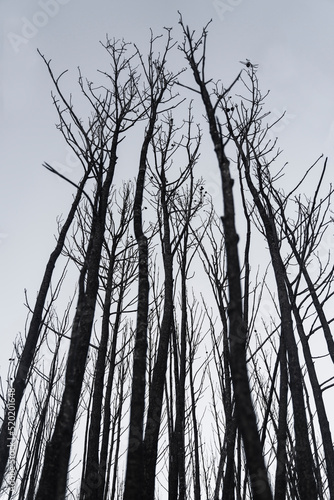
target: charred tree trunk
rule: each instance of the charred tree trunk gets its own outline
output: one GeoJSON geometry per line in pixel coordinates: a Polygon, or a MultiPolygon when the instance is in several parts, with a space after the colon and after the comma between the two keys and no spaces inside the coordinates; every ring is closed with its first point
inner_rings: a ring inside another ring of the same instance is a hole
{"type": "MultiPolygon", "coordinates": [[[[90,171],[87,170],[79,186],[70,210],[59,234],[56,246],[49,258],[37,297],[22,354],[19,362],[15,378],[12,386],[15,392],[15,416],[17,416],[26,386],[28,374],[31,368],[35,356],[35,352],[43,322],[42,320],[46,300],[49,290],[54,268],[58,259],[61,254],[68,231],[72,223],[82,196],[83,189],[87,181],[90,171]]],[[[0,434],[0,484],[1,486],[8,458],[9,448],[7,445],[9,436],[8,413],[6,408],[0,434]]]]}
{"type": "Polygon", "coordinates": [[[286,446],[287,442],[287,417],[288,395],[288,378],[286,354],[286,349],[283,336],[281,339],[281,344],[279,353],[280,365],[280,382],[279,405],[278,430],[277,431],[277,463],[275,481],[275,500],[285,500],[287,491],[287,470],[286,466],[287,458],[286,446]]]}
{"type": "MultiPolygon", "coordinates": [[[[230,176],[229,161],[226,156],[219,124],[215,115],[215,108],[211,102],[210,96],[206,86],[204,74],[205,52],[202,56],[198,64],[195,59],[195,53],[199,46],[200,42],[194,42],[193,37],[188,27],[183,26],[180,20],[186,40],[183,47],[183,51],[193,72],[195,81],[198,86],[205,109],[211,136],[217,158],[222,181],[224,212],[222,219],[224,228],[225,238],[228,286],[229,284],[229,306],[228,311],[229,323],[230,361],[236,408],[237,423],[242,436],[254,500],[272,500],[272,494],[270,489],[258,431],[255,412],[253,407],[247,371],[246,352],[247,326],[244,321],[242,305],[241,280],[238,250],[238,237],[235,225],[234,200],[232,187],[233,181],[230,176]],[[202,68],[200,72],[200,64],[202,68]]],[[[200,40],[205,50],[206,40],[205,30],[200,40]]]]}
{"type": "Polygon", "coordinates": [[[54,431],[51,441],[47,444],[43,468],[36,500],[43,500],[47,498],[51,500],[63,500],[66,492],[67,473],[75,421],[83,381],[95,310],[96,301],[99,283],[99,268],[105,228],[105,221],[111,185],[117,160],[116,153],[119,131],[115,130],[111,160],[102,188],[96,191],[90,239],[84,264],[80,273],[79,286],[79,291],[76,314],[74,319],[65,379],[65,386],[61,404],[54,431]]]}
{"type": "MultiPolygon", "coordinates": [[[[102,500],[103,492],[101,485],[105,483],[106,461],[101,463],[99,457],[100,429],[102,414],[103,393],[110,325],[110,315],[113,297],[113,293],[115,290],[115,280],[114,275],[117,264],[117,258],[116,254],[121,239],[127,229],[129,216],[129,196],[125,192],[125,197],[123,201],[123,207],[121,215],[120,226],[116,234],[112,235],[112,243],[109,255],[107,276],[105,292],[101,330],[101,339],[99,345],[95,371],[92,404],[92,408],[90,416],[90,424],[88,438],[87,457],[85,465],[85,469],[82,481],[81,500],[91,500],[99,495],[99,500],[102,500]],[[91,487],[94,483],[96,488],[91,487]]],[[[123,273],[123,278],[118,299],[118,309],[120,309],[122,303],[125,284],[128,278],[123,273]]]]}
{"type": "MultiPolygon", "coordinates": [[[[296,463],[299,487],[302,498],[316,499],[316,486],[313,471],[313,463],[311,450],[308,435],[308,430],[303,393],[302,374],[299,361],[298,349],[294,335],[291,313],[291,307],[285,282],[285,268],[280,255],[279,244],[279,239],[276,230],[275,222],[270,203],[261,187],[261,194],[265,201],[261,201],[260,194],[255,187],[251,178],[249,160],[242,149],[238,144],[240,154],[243,162],[247,183],[252,195],[262,221],[268,244],[278,292],[278,297],[281,316],[281,331],[287,351],[288,357],[288,365],[290,377],[290,386],[294,415],[296,443],[296,463]]],[[[261,176],[261,165],[257,164],[258,176],[261,176]]]]}
{"type": "Polygon", "coordinates": [[[140,157],[139,169],[137,178],[134,205],[134,231],[138,248],[138,299],[136,333],[133,360],[133,370],[130,414],[129,437],[124,495],[124,500],[139,500],[144,499],[143,493],[144,483],[144,464],[143,441],[146,379],[146,364],[149,290],[148,267],[148,241],[143,229],[142,210],[147,162],[148,147],[153,136],[157,114],[156,105],[151,111],[148,128],[145,135],[140,157]]]}

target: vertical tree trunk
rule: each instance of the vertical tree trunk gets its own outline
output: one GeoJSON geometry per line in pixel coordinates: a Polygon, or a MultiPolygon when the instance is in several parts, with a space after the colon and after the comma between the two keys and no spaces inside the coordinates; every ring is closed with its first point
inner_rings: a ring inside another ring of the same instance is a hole
{"type": "Polygon", "coordinates": [[[163,316],[161,325],[157,356],[153,371],[152,381],[150,391],[144,442],[144,476],[145,480],[144,489],[144,496],[145,500],[154,500],[155,482],[155,475],[158,447],[160,425],[163,399],[163,392],[167,367],[168,351],[173,321],[173,260],[170,237],[170,222],[169,209],[167,205],[166,180],[164,171],[165,165],[162,165],[161,176],[161,202],[163,214],[163,239],[162,243],[163,251],[164,279],[164,305],[163,316]]]}
{"type": "MultiPolygon", "coordinates": [[[[223,140],[215,114],[215,109],[212,103],[206,86],[204,74],[205,52],[198,64],[195,60],[195,52],[199,46],[199,42],[195,43],[188,27],[184,27],[181,20],[180,22],[189,48],[184,45],[183,50],[196,80],[206,112],[210,133],[217,159],[222,181],[224,212],[223,222],[225,237],[227,272],[229,291],[229,305],[228,309],[229,323],[230,363],[235,399],[237,421],[243,440],[254,500],[272,500],[272,494],[270,489],[259,436],[257,426],[256,417],[251,398],[246,361],[246,349],[247,327],[244,323],[242,305],[241,280],[238,250],[238,242],[239,238],[237,234],[235,224],[234,201],[232,188],[233,184],[230,174],[229,163],[224,150],[223,140]],[[202,72],[199,70],[201,64],[202,72]]],[[[200,39],[205,51],[206,39],[206,31],[200,39]]]]}
{"type": "MultiPolygon", "coordinates": [[[[117,342],[121,320],[122,300],[124,294],[123,281],[120,293],[120,299],[117,306],[116,316],[114,324],[112,342],[110,353],[109,368],[108,376],[106,385],[106,389],[104,405],[104,418],[102,430],[102,435],[100,457],[99,461],[100,467],[100,473],[101,481],[98,488],[97,500],[105,500],[107,496],[108,479],[109,475],[107,464],[109,448],[109,439],[110,429],[111,411],[112,389],[114,385],[114,377],[116,362],[116,354],[117,342]]],[[[118,418],[121,420],[121,413],[118,418]]]]}
{"type": "Polygon", "coordinates": [[[131,396],[130,411],[129,436],[127,455],[126,476],[124,490],[124,500],[139,500],[144,499],[143,493],[144,483],[144,464],[143,441],[145,401],[146,375],[146,363],[148,316],[149,294],[148,263],[148,241],[143,230],[142,209],[147,161],[148,147],[153,135],[157,112],[155,106],[151,111],[149,124],[145,136],[141,152],[136,187],[134,206],[134,231],[138,248],[138,296],[136,333],[133,360],[133,370],[131,396]]]}
{"type": "MultiPolygon", "coordinates": [[[[142,210],[149,146],[154,136],[159,107],[165,103],[165,112],[172,107],[169,103],[173,98],[170,92],[172,84],[175,80],[175,76],[166,70],[166,57],[170,49],[171,38],[170,31],[167,27],[168,37],[164,52],[154,61],[153,44],[155,39],[151,37],[150,53],[148,59],[148,68],[144,65],[142,57],[140,57],[147,80],[148,87],[145,91],[145,109],[147,110],[148,122],[143,143],[141,150],[134,203],[134,229],[138,250],[138,294],[136,334],[133,359],[133,372],[130,411],[129,436],[124,493],[124,500],[140,500],[150,493],[154,487],[155,477],[148,476],[145,471],[152,466],[155,457],[144,453],[144,418],[145,406],[147,338],[149,297],[148,240],[144,232],[142,210]],[[166,99],[166,92],[170,93],[166,99]]],[[[157,419],[160,426],[160,418],[158,406],[153,415],[151,400],[148,408],[147,425],[155,427],[151,432],[155,432],[157,419]]],[[[156,391],[156,397],[152,395],[158,404],[160,396],[160,370],[164,369],[163,364],[159,369],[156,391]]],[[[145,449],[148,449],[153,438],[153,433],[147,431],[145,435],[145,449]]],[[[169,337],[170,333],[165,327],[163,337],[169,337]]]]}
{"type": "Polygon", "coordinates": [[[65,378],[65,385],[61,404],[54,431],[50,442],[47,444],[43,468],[36,500],[63,500],[65,496],[67,479],[67,474],[75,421],[85,370],[94,317],[96,301],[99,283],[99,268],[105,228],[105,221],[111,185],[117,160],[116,153],[119,137],[119,130],[116,129],[114,134],[110,165],[101,189],[98,189],[95,195],[95,203],[89,244],[83,267],[80,273],[79,284],[79,292],[76,312],[73,324],[65,378]]]}
{"type": "Polygon", "coordinates": [[[180,351],[179,370],[178,391],[176,397],[176,408],[175,431],[177,454],[177,461],[178,469],[177,473],[178,479],[178,500],[184,500],[186,497],[185,458],[185,438],[184,434],[185,430],[185,390],[186,368],[186,356],[187,320],[187,295],[186,286],[187,272],[186,268],[187,258],[187,252],[188,232],[187,228],[184,237],[181,261],[181,317],[180,340],[180,351]]]}
{"type": "Polygon", "coordinates": [[[302,320],[295,302],[295,298],[290,284],[287,284],[290,295],[292,311],[295,317],[297,329],[302,346],[306,365],[314,397],[314,400],[323,444],[328,480],[328,488],[330,493],[330,497],[334,499],[334,456],[333,441],[328,419],[327,416],[321,388],[318,380],[306,333],[304,329],[302,320]]]}
{"type": "MultiPolygon", "coordinates": [[[[129,204],[128,196],[126,194],[123,203],[123,209],[121,215],[120,226],[117,232],[111,236],[113,240],[109,256],[107,276],[103,309],[101,332],[101,336],[96,364],[93,388],[92,410],[90,416],[90,424],[88,437],[87,456],[82,482],[81,497],[82,500],[89,500],[96,499],[97,495],[100,495],[100,500],[102,500],[101,492],[104,490],[100,487],[105,480],[106,466],[106,461],[102,465],[99,459],[100,427],[102,415],[102,411],[103,393],[110,324],[110,314],[112,303],[113,292],[115,287],[114,273],[117,262],[116,252],[121,238],[127,229],[128,210],[129,204]],[[89,485],[97,485],[94,487],[89,485]]],[[[123,275],[123,280],[121,284],[120,293],[118,297],[118,310],[123,299],[122,292],[128,277],[123,275]]]]}
{"type": "Polygon", "coordinates": [[[275,481],[275,500],[285,500],[287,491],[287,471],[286,467],[287,455],[286,451],[287,431],[287,417],[288,395],[288,378],[286,354],[286,350],[284,338],[285,337],[281,336],[279,353],[280,365],[280,381],[279,404],[278,429],[277,434],[277,461],[275,481]]]}
{"type": "Polygon", "coordinates": [[[291,308],[285,283],[285,268],[280,256],[279,241],[276,230],[275,222],[270,203],[262,189],[261,194],[266,202],[263,203],[258,192],[255,187],[251,178],[249,161],[239,145],[239,150],[244,166],[247,183],[252,195],[262,221],[268,244],[278,292],[278,298],[281,316],[281,334],[284,338],[285,343],[288,355],[288,365],[290,377],[290,386],[294,415],[296,443],[296,464],[298,476],[298,482],[301,496],[310,500],[316,499],[316,486],[313,471],[313,466],[312,455],[308,435],[308,428],[305,409],[305,403],[303,395],[302,374],[299,361],[298,350],[294,335],[293,326],[291,315],[291,308]]]}
{"type": "MultiPolygon", "coordinates": [[[[49,290],[54,268],[63,248],[67,233],[72,223],[82,196],[82,192],[90,172],[88,170],[81,181],[71,208],[59,234],[56,246],[49,258],[36,300],[29,328],[22,353],[19,362],[15,378],[12,386],[15,392],[15,417],[17,417],[27,382],[27,377],[33,362],[42,324],[42,318],[47,295],[49,290]]],[[[8,412],[6,408],[0,434],[0,486],[2,482],[8,458],[9,450],[7,445],[9,436],[8,432],[9,428],[8,423],[8,412]]]]}

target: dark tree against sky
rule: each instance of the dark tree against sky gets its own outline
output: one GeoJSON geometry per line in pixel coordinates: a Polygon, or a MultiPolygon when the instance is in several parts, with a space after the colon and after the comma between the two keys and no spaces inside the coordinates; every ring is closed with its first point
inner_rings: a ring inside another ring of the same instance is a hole
{"type": "Polygon", "coordinates": [[[333,224],[331,199],[333,187],[327,183],[327,161],[321,158],[310,164],[294,186],[289,180],[289,169],[282,164],[266,100],[258,83],[257,66],[248,60],[232,82],[224,82],[224,66],[220,67],[221,80],[215,82],[207,72],[209,24],[197,34],[180,20],[178,31],[165,28],[162,36],[151,33],[147,54],[125,41],[107,40],[104,47],[109,65],[92,83],[79,72],[79,90],[83,112],[62,89],[62,75],[56,76],[48,59],[41,55],[53,83],[53,102],[58,115],[58,130],[83,167],[78,179],[69,178],[47,163],[43,166],[74,188],[73,202],[67,216],[59,220],[59,231],[34,305],[30,305],[25,336],[14,345],[14,361],[2,399],[4,409],[0,438],[1,498],[62,500],[66,498],[139,500],[200,498],[269,500],[334,498],[334,457],[325,391],[331,391],[334,348],[332,333],[333,265],[331,253],[322,251],[322,244],[333,224]],[[222,215],[206,188],[206,162],[215,162],[221,177],[222,215]],[[9,447],[14,423],[17,448],[9,447]],[[130,163],[132,176],[124,179],[122,173],[130,163]],[[325,379],[320,367],[324,361],[329,371],[325,379]],[[213,155],[201,154],[210,147],[213,155]],[[321,343],[322,355],[314,348],[321,343]],[[312,190],[305,181],[312,179],[312,190]]]}

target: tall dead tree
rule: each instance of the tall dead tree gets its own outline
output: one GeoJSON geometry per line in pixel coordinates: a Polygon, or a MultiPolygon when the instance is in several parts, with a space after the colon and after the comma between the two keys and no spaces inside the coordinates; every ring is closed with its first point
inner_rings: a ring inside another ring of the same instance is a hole
{"type": "MultiPolygon", "coordinates": [[[[106,91],[106,100],[97,103],[96,111],[97,121],[91,125],[96,135],[92,142],[97,151],[98,157],[94,163],[93,172],[96,184],[91,203],[92,219],[88,244],[78,283],[78,296],[76,313],[73,322],[63,396],[54,431],[51,440],[47,444],[42,472],[36,499],[40,500],[46,498],[59,499],[64,497],[66,489],[68,466],[70,456],[74,425],[84,376],[88,350],[92,332],[99,282],[99,268],[105,231],[106,217],[117,160],[117,149],[124,135],[138,120],[136,113],[139,104],[136,87],[138,78],[130,66],[130,59],[126,55],[126,44],[120,46],[109,44],[107,48],[111,56],[113,74],[107,75],[111,89],[106,91]],[[120,80],[125,72],[125,83],[121,84],[120,80]]],[[[92,84],[88,83],[88,87],[94,95],[92,84]]]]}
{"type": "MultiPolygon", "coordinates": [[[[251,109],[247,112],[245,107],[242,107],[236,118],[228,116],[227,120],[228,134],[236,146],[247,184],[263,225],[264,231],[268,244],[277,287],[281,321],[281,336],[287,351],[290,380],[290,387],[294,412],[296,444],[296,461],[301,497],[316,498],[316,486],[313,471],[313,462],[308,433],[308,427],[305,408],[305,401],[303,395],[303,378],[299,358],[297,344],[295,338],[292,317],[292,310],[286,285],[286,273],[280,250],[281,243],[278,233],[275,215],[267,188],[269,178],[268,161],[265,157],[266,150],[263,146],[263,134],[257,120],[261,120],[262,106],[262,97],[257,87],[256,71],[252,66],[251,71],[251,77],[253,84],[251,109]],[[258,186],[256,187],[252,177],[253,170],[258,186]]],[[[224,100],[222,106],[225,110],[228,104],[224,100]]]]}
{"type": "MultiPolygon", "coordinates": [[[[333,339],[331,333],[334,268],[330,252],[323,254],[326,233],[332,222],[331,202],[332,186],[323,196],[326,162],[309,197],[300,195],[301,182],[317,170],[317,161],[288,193],[283,192],[276,142],[271,139],[263,95],[258,88],[256,69],[249,61],[228,88],[206,77],[207,25],[198,37],[180,19],[183,41],[177,48],[167,27],[164,37],[151,36],[147,58],[136,46],[107,39],[104,48],[111,59],[111,71],[98,73],[102,81],[95,85],[79,76],[79,87],[89,107],[89,120],[82,120],[74,110],[74,99],[66,99],[48,61],[45,60],[57,93],[53,97],[59,119],[58,128],[84,168],[81,180],[73,181],[45,163],[47,169],[75,187],[74,202],[60,230],[55,252],[51,254],[23,349],[16,349],[18,371],[15,375],[18,450],[10,465],[16,464],[13,484],[4,449],[0,467],[4,476],[0,498],[63,500],[67,498],[140,500],[201,498],[270,500],[273,496],[278,500],[323,499],[334,494],[334,462],[331,431],[324,393],[333,386],[331,373],[321,378],[318,364],[334,360],[333,339]],[[215,202],[206,191],[207,157],[200,156],[207,127],[222,183],[223,217],[217,216],[215,202]],[[195,83],[192,88],[182,71],[173,71],[180,55],[184,56],[195,83]],[[196,123],[194,96],[204,108],[204,130],[196,123]],[[126,179],[120,191],[114,184],[123,176],[136,176],[134,185],[126,179]],[[61,277],[54,287],[50,284],[55,265],[61,277]],[[316,342],[321,344],[324,354],[314,356],[316,342]],[[244,230],[239,244],[236,221],[244,230]],[[70,289],[71,301],[64,307],[64,297],[70,289]]],[[[7,418],[4,412],[1,440],[5,439],[7,418]]]]}
{"type": "Polygon", "coordinates": [[[227,275],[229,287],[229,307],[228,312],[229,324],[230,363],[235,399],[238,425],[243,439],[254,500],[268,500],[273,497],[270,489],[257,426],[256,417],[251,398],[246,361],[246,350],[247,326],[244,321],[242,305],[241,278],[238,249],[238,237],[235,225],[235,215],[233,191],[233,181],[230,174],[229,161],[226,155],[220,122],[216,114],[217,107],[225,94],[229,92],[233,84],[220,95],[215,98],[217,102],[213,103],[207,87],[207,78],[205,72],[206,44],[207,32],[205,27],[202,34],[196,41],[193,32],[184,24],[181,17],[180,22],[184,36],[184,41],[181,47],[191,69],[205,108],[210,133],[217,159],[222,181],[224,212],[222,219],[224,227],[227,269],[227,275]],[[201,55],[197,56],[199,48],[203,49],[201,55]]]}
{"type": "MultiPolygon", "coordinates": [[[[147,118],[147,124],[141,149],[134,202],[134,231],[138,247],[138,300],[136,334],[134,350],[132,389],[131,400],[129,432],[129,441],[127,455],[127,463],[124,496],[124,500],[131,500],[145,498],[146,492],[144,465],[144,431],[146,360],[149,297],[148,258],[148,244],[143,225],[143,200],[149,150],[150,145],[157,131],[157,122],[160,112],[166,112],[176,106],[175,97],[172,93],[172,87],[177,76],[167,70],[166,64],[168,55],[174,44],[171,37],[170,29],[166,29],[167,33],[167,40],[163,52],[154,59],[154,43],[159,37],[151,37],[150,47],[147,64],[139,53],[142,68],[146,79],[144,92],[145,100],[144,104],[147,118]]],[[[151,422],[150,416],[147,422],[151,422]]],[[[158,393],[161,389],[157,387],[158,393]]]]}

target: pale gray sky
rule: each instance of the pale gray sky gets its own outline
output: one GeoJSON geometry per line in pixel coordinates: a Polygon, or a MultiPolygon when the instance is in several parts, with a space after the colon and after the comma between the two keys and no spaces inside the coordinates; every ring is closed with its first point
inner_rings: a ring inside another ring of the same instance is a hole
{"type": "MultiPolygon", "coordinates": [[[[97,69],[107,67],[108,61],[99,43],[107,35],[136,43],[146,52],[150,26],[157,35],[164,26],[174,27],[174,38],[181,38],[177,10],[181,10],[185,22],[195,29],[200,29],[212,18],[209,34],[209,67],[214,78],[220,78],[227,83],[241,70],[239,61],[247,58],[260,65],[258,74],[262,91],[271,90],[268,100],[275,116],[286,110],[287,116],[278,132],[280,144],[297,178],[321,153],[330,155],[329,169],[333,170],[334,152],[334,106],[333,93],[334,71],[334,34],[333,30],[334,0],[283,0],[279,2],[267,0],[188,0],[163,2],[150,0],[117,2],[112,0],[1,0],[0,9],[2,44],[1,60],[0,143],[1,157],[0,176],[0,303],[1,331],[0,371],[5,375],[13,341],[18,331],[23,331],[26,311],[23,305],[25,287],[33,303],[48,255],[53,250],[53,235],[56,231],[56,216],[67,212],[71,199],[72,189],[42,168],[42,161],[61,164],[75,172],[75,165],[54,125],[57,119],[50,97],[51,83],[45,67],[37,52],[37,47],[52,62],[55,73],[70,70],[64,82],[76,97],[77,88],[77,66],[81,66],[83,74],[93,80],[97,69]]],[[[218,181],[214,164],[208,167],[208,180],[213,184],[218,181]]]]}

